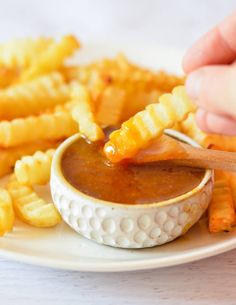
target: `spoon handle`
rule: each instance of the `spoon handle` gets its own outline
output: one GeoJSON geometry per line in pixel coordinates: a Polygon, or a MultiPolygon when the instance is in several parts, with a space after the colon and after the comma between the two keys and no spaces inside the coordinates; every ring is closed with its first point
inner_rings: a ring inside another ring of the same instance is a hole
{"type": "Polygon", "coordinates": [[[222,170],[231,171],[236,171],[236,153],[234,152],[228,152],[216,150],[196,148],[186,144],[180,144],[185,148],[186,154],[185,159],[173,160],[175,164],[184,165],[192,167],[206,168],[222,170]]]}

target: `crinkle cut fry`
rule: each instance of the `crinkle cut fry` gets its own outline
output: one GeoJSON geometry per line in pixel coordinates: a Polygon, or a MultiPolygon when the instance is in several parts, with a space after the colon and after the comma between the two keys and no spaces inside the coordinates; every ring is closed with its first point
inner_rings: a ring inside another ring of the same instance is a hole
{"type": "Polygon", "coordinates": [[[55,151],[54,149],[50,149],[45,152],[39,151],[38,151],[31,156],[24,156],[19,160],[16,162],[14,171],[17,181],[21,184],[32,186],[33,185],[38,184],[42,185],[48,183],[50,178],[51,163],[55,151]]]}
{"type": "Polygon", "coordinates": [[[7,188],[11,196],[13,201],[13,205],[16,215],[24,222],[30,225],[37,227],[52,227],[58,224],[61,220],[61,218],[53,203],[49,203],[44,200],[38,196],[36,192],[29,186],[22,185],[16,181],[14,176],[13,176],[7,186],[7,188]]]}
{"type": "Polygon", "coordinates": [[[12,171],[16,161],[25,155],[30,155],[34,153],[39,150],[43,150],[42,151],[46,150],[50,148],[55,148],[61,143],[57,141],[34,141],[36,142],[27,143],[27,145],[24,144],[16,147],[4,149],[0,147],[0,177],[10,173],[12,171]]]}
{"type": "Polygon", "coordinates": [[[96,114],[96,118],[99,124],[103,125],[104,126],[114,126],[120,123],[125,102],[126,95],[124,90],[111,86],[110,86],[103,91],[99,98],[98,106],[98,110],[96,114]]]}
{"type": "Polygon", "coordinates": [[[228,172],[224,172],[226,177],[227,177],[229,185],[231,189],[233,200],[235,209],[236,211],[236,172],[230,172],[226,171],[228,172]]]}
{"type": "Polygon", "coordinates": [[[210,146],[211,146],[213,139],[214,135],[211,135],[207,134],[200,129],[197,125],[196,121],[195,120],[195,114],[193,113],[189,113],[189,114],[186,118],[186,119],[181,122],[180,121],[181,131],[190,137],[198,143],[203,146],[207,148],[210,146]]]}
{"type": "Polygon", "coordinates": [[[65,83],[62,75],[56,72],[47,75],[36,79],[31,81],[24,84],[19,84],[5,89],[0,91],[0,119],[5,119],[9,120],[20,117],[24,117],[29,115],[38,114],[45,109],[52,108],[59,104],[63,104],[68,101],[69,97],[69,87],[65,83]]]}
{"type": "Polygon", "coordinates": [[[3,89],[10,86],[10,85],[14,85],[17,81],[19,77],[20,73],[20,70],[16,68],[11,68],[2,66],[1,68],[0,66],[0,89],[3,89]]]}
{"type": "Polygon", "coordinates": [[[227,177],[223,172],[219,171],[215,171],[215,182],[214,186],[212,199],[210,203],[208,211],[209,221],[209,231],[212,233],[216,233],[226,231],[230,231],[235,224],[236,217],[233,200],[231,189],[228,182],[227,177]]]}
{"type": "Polygon", "coordinates": [[[0,236],[2,236],[6,233],[11,231],[13,228],[14,221],[15,217],[12,202],[12,200],[8,191],[2,188],[0,188],[0,236]]]}
{"type": "Polygon", "coordinates": [[[198,127],[195,119],[195,115],[194,113],[190,113],[186,119],[181,122],[180,123],[180,130],[187,135],[206,148],[210,148],[220,150],[232,151],[232,152],[236,151],[236,137],[234,136],[226,136],[215,134],[208,134],[203,131],[198,127]]]}
{"type": "Polygon", "coordinates": [[[159,99],[159,103],[147,106],[146,109],[138,113],[127,121],[123,123],[120,129],[111,133],[109,140],[104,147],[104,151],[108,159],[109,159],[113,162],[118,162],[123,159],[132,157],[142,148],[146,147],[150,142],[152,140],[161,136],[165,128],[171,128],[175,123],[183,120],[190,112],[194,111],[195,108],[185,91],[184,87],[180,86],[175,88],[171,94],[164,94],[159,99]]]}
{"type": "Polygon", "coordinates": [[[29,69],[23,72],[21,79],[22,82],[32,79],[40,75],[48,73],[58,69],[63,63],[66,58],[71,55],[80,47],[80,43],[75,37],[71,35],[66,36],[62,37],[61,41],[52,43],[46,50],[37,57],[29,68],[29,69]]]}
{"type": "Polygon", "coordinates": [[[42,114],[38,116],[32,116],[20,119],[15,119],[11,121],[4,121],[0,122],[0,146],[5,147],[12,147],[26,143],[38,140],[58,140],[70,136],[78,131],[77,125],[68,110],[61,110],[46,114],[42,114]]]}
{"type": "Polygon", "coordinates": [[[126,97],[121,117],[121,122],[123,122],[127,120],[138,112],[142,111],[143,110],[149,105],[155,103],[157,103],[160,96],[166,92],[163,92],[155,89],[150,91],[139,90],[135,90],[135,86],[129,90],[123,89],[125,93],[126,97]]]}
{"type": "Polygon", "coordinates": [[[78,124],[79,132],[89,139],[91,141],[96,141],[101,140],[105,137],[102,129],[97,123],[95,118],[91,98],[88,91],[86,87],[76,82],[71,85],[71,113],[73,118],[78,124]]]}
{"type": "Polygon", "coordinates": [[[154,72],[136,65],[132,63],[122,54],[118,54],[115,58],[109,59],[105,59],[95,62],[85,66],[77,66],[63,67],[62,72],[68,80],[78,80],[85,84],[89,83],[93,77],[96,72],[105,85],[114,85],[119,87],[125,89],[132,87],[149,91],[154,90],[159,90],[165,92],[170,92],[174,87],[179,86],[184,84],[184,78],[174,75],[168,73],[163,71],[154,72]]]}
{"type": "Polygon", "coordinates": [[[0,44],[0,64],[6,67],[15,68],[25,68],[31,65],[35,58],[37,58],[41,52],[45,50],[54,40],[50,38],[41,37],[37,39],[28,38],[22,39],[15,39],[4,44],[0,44]]]}

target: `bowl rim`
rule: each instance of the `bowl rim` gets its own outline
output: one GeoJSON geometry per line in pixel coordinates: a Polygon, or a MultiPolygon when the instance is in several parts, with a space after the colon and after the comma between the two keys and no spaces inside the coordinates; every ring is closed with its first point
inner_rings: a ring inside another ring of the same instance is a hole
{"type": "MultiPolygon", "coordinates": [[[[203,177],[200,183],[193,189],[179,196],[162,201],[150,203],[142,204],[134,204],[118,203],[95,198],[84,193],[79,190],[67,181],[62,172],[61,161],[63,155],[66,150],[70,145],[81,137],[80,133],[76,133],[62,142],[56,150],[53,157],[51,170],[52,170],[51,180],[50,184],[56,175],[57,180],[72,192],[76,196],[84,198],[82,199],[88,200],[96,204],[104,205],[113,208],[118,207],[127,209],[128,208],[132,209],[147,208],[161,207],[173,204],[175,204],[193,196],[203,188],[213,176],[213,170],[207,168],[203,177]]],[[[163,132],[166,134],[189,144],[195,147],[202,147],[199,144],[189,137],[182,133],[178,131],[170,129],[167,129],[163,132]]]]}

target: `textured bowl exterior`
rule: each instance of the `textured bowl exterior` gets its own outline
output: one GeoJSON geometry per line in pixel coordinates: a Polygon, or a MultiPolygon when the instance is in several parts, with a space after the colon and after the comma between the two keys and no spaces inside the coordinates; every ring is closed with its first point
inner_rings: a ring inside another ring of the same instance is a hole
{"type": "Polygon", "coordinates": [[[195,189],[188,193],[178,197],[164,202],[144,205],[129,205],[112,203],[96,199],[88,196],[80,192],[71,186],[64,178],[60,171],[61,157],[66,148],[74,141],[78,139],[78,136],[74,136],[60,146],[53,159],[51,179],[51,191],[53,200],[64,221],[77,232],[87,238],[106,245],[123,248],[142,248],[151,247],[164,244],[171,241],[184,234],[198,221],[207,208],[211,198],[213,185],[212,173],[208,171],[201,184],[195,189]]]}

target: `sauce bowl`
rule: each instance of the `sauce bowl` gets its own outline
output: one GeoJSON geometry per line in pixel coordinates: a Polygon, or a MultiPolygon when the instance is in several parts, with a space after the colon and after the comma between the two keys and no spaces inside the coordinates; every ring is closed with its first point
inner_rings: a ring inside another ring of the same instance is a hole
{"type": "MultiPolygon", "coordinates": [[[[74,230],[85,237],[98,243],[121,248],[143,248],[161,245],[171,241],[184,234],[197,222],[206,210],[211,199],[213,187],[213,170],[206,170],[202,179],[199,185],[190,191],[180,196],[168,200],[146,204],[140,204],[134,205],[115,203],[94,198],[87,195],[74,188],[63,176],[61,165],[62,156],[66,150],[71,144],[79,139],[80,135],[76,134],[66,140],[58,147],[53,158],[52,165],[50,186],[53,200],[64,221],[74,230]]],[[[197,143],[182,133],[170,129],[165,131],[166,134],[174,138],[196,147],[200,147],[197,143]]]]}

